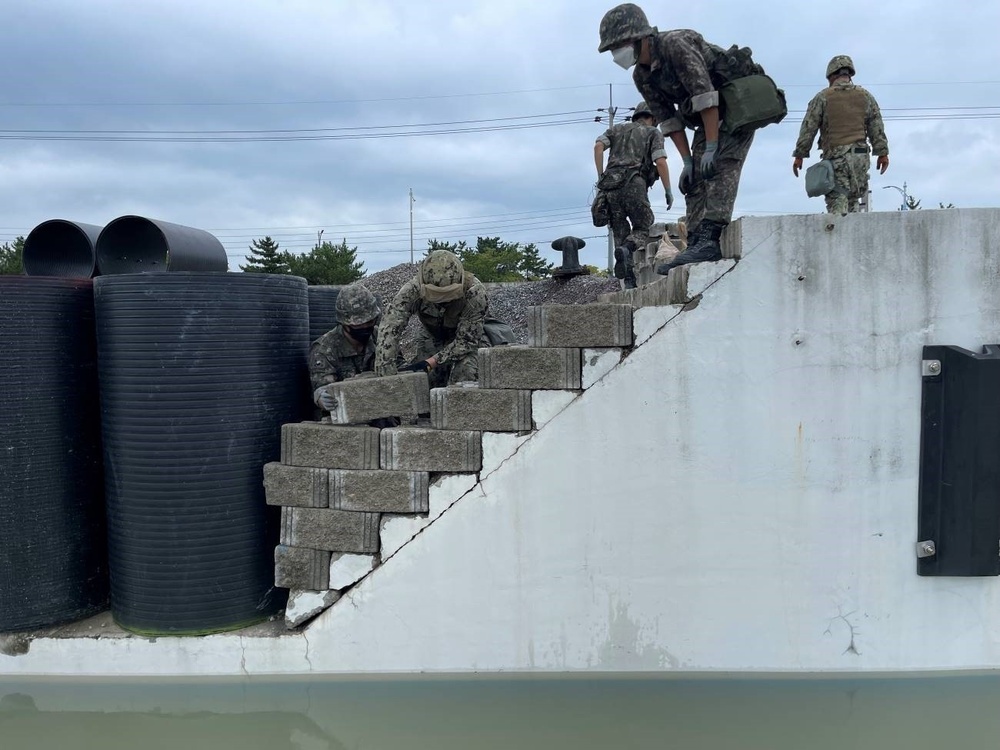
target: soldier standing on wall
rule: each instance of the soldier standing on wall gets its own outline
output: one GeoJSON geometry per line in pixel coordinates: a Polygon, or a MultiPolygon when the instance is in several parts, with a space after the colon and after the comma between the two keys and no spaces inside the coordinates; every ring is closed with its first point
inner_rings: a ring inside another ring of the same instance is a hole
{"type": "Polygon", "coordinates": [[[883,175],[889,166],[888,143],[880,110],[875,98],[866,90],[851,81],[855,71],[852,59],[846,55],[839,55],[832,58],[825,73],[830,86],[814,96],[808,106],[793,154],[793,174],[797,177],[818,130],[822,158],[832,163],[835,188],[824,196],[828,213],[844,214],[858,211],[859,199],[867,195],[870,169],[869,142],[877,159],[876,167],[883,175]]]}
{"type": "Polygon", "coordinates": [[[667,209],[672,208],[673,202],[663,136],[654,126],[655,120],[646,102],[637,103],[630,122],[613,125],[595,141],[594,158],[598,176],[597,189],[605,193],[608,203],[610,223],[615,242],[614,276],[625,281],[625,288],[636,288],[632,253],[648,241],[648,231],[655,218],[648,197],[648,191],[658,176],[664,188],[667,209]],[[604,151],[610,149],[607,168],[604,167],[604,151]]]}

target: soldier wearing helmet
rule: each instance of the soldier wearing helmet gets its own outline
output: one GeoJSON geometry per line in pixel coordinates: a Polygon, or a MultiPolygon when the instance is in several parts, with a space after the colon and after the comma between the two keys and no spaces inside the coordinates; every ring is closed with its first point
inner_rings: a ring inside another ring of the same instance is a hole
{"type": "Polygon", "coordinates": [[[674,259],[657,267],[656,272],[664,275],[681,264],[721,260],[720,236],[731,220],[742,169],[753,139],[753,131],[730,133],[720,125],[720,85],[734,78],[764,72],[750,57],[749,50],[734,47],[727,50],[708,42],[696,31],[684,29],[662,32],[650,25],[643,9],[632,3],[623,3],[609,10],[601,20],[599,52],[610,51],[615,62],[626,70],[634,67],[633,80],[638,90],[647,101],[663,135],[670,138],[680,154],[684,165],[679,180],[679,191],[685,195],[689,246],[674,259]],[[686,128],[695,132],[689,145],[686,128]]]}
{"type": "Polygon", "coordinates": [[[460,259],[448,250],[434,250],[421,261],[416,277],[403,285],[387,309],[380,327],[380,334],[375,357],[375,371],[378,376],[390,375],[400,371],[427,371],[432,387],[453,383],[478,380],[478,348],[490,345],[483,328],[488,303],[485,287],[472,274],[465,272],[460,259]],[[417,316],[420,323],[416,343],[416,359],[408,365],[399,366],[401,336],[412,315],[417,316]]]}
{"type": "Polygon", "coordinates": [[[655,218],[648,197],[648,190],[658,177],[664,187],[667,209],[672,208],[673,202],[663,136],[655,127],[655,119],[645,100],[636,105],[630,122],[614,125],[597,138],[594,148],[594,158],[598,176],[597,189],[607,198],[610,217],[609,221],[615,243],[615,277],[624,280],[626,288],[635,288],[636,282],[632,260],[632,253],[647,242],[649,229],[655,218]],[[604,152],[611,149],[606,170],[604,164],[604,152]]]}
{"type": "Polygon", "coordinates": [[[827,64],[826,75],[829,86],[818,93],[809,103],[793,153],[793,174],[797,177],[818,132],[822,159],[830,161],[833,166],[835,188],[824,196],[828,212],[843,214],[859,211],[859,200],[867,196],[870,170],[869,142],[873,153],[877,158],[876,167],[883,175],[889,166],[888,143],[878,102],[869,92],[851,81],[855,71],[853,60],[848,55],[836,55],[827,64]]]}
{"type": "Polygon", "coordinates": [[[335,308],[338,326],[317,339],[311,345],[309,355],[310,378],[316,405],[327,412],[337,407],[334,400],[323,387],[373,370],[377,335],[376,329],[381,313],[380,307],[374,294],[360,283],[353,283],[343,288],[337,296],[335,308]]]}

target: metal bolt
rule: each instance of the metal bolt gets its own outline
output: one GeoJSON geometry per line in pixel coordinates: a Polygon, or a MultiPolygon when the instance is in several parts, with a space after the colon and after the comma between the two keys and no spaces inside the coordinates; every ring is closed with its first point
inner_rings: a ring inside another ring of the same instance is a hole
{"type": "Polygon", "coordinates": [[[932,374],[936,374],[940,373],[941,369],[941,365],[939,361],[935,361],[928,364],[928,371],[932,374]]]}
{"type": "Polygon", "coordinates": [[[934,540],[928,540],[917,543],[917,558],[924,558],[931,557],[936,555],[936,546],[934,540]]]}

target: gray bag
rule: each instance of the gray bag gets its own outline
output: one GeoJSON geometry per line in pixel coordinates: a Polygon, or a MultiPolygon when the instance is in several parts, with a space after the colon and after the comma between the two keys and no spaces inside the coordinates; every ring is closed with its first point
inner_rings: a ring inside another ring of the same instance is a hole
{"type": "Polygon", "coordinates": [[[484,333],[490,343],[490,346],[496,346],[507,345],[516,343],[516,336],[511,326],[505,322],[489,316],[486,316],[483,323],[484,333]]]}
{"type": "Polygon", "coordinates": [[[807,196],[812,197],[824,196],[834,191],[835,187],[834,168],[832,162],[828,160],[821,160],[807,169],[805,173],[805,186],[807,196]]]}

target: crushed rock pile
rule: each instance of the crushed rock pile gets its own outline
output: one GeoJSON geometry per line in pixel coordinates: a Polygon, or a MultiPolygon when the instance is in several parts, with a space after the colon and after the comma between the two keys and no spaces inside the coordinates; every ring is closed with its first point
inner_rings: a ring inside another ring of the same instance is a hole
{"type": "MultiPolygon", "coordinates": [[[[561,280],[552,279],[530,282],[488,283],[489,315],[509,323],[513,329],[520,343],[527,343],[527,326],[525,320],[528,307],[546,304],[580,304],[596,302],[599,295],[620,290],[620,284],[616,279],[596,276],[584,275],[561,280]]],[[[385,307],[404,284],[416,276],[418,264],[403,263],[365,277],[360,282],[380,297],[385,307]]],[[[402,344],[405,356],[409,356],[412,351],[412,342],[415,335],[417,320],[413,318],[404,334],[402,344]]]]}

